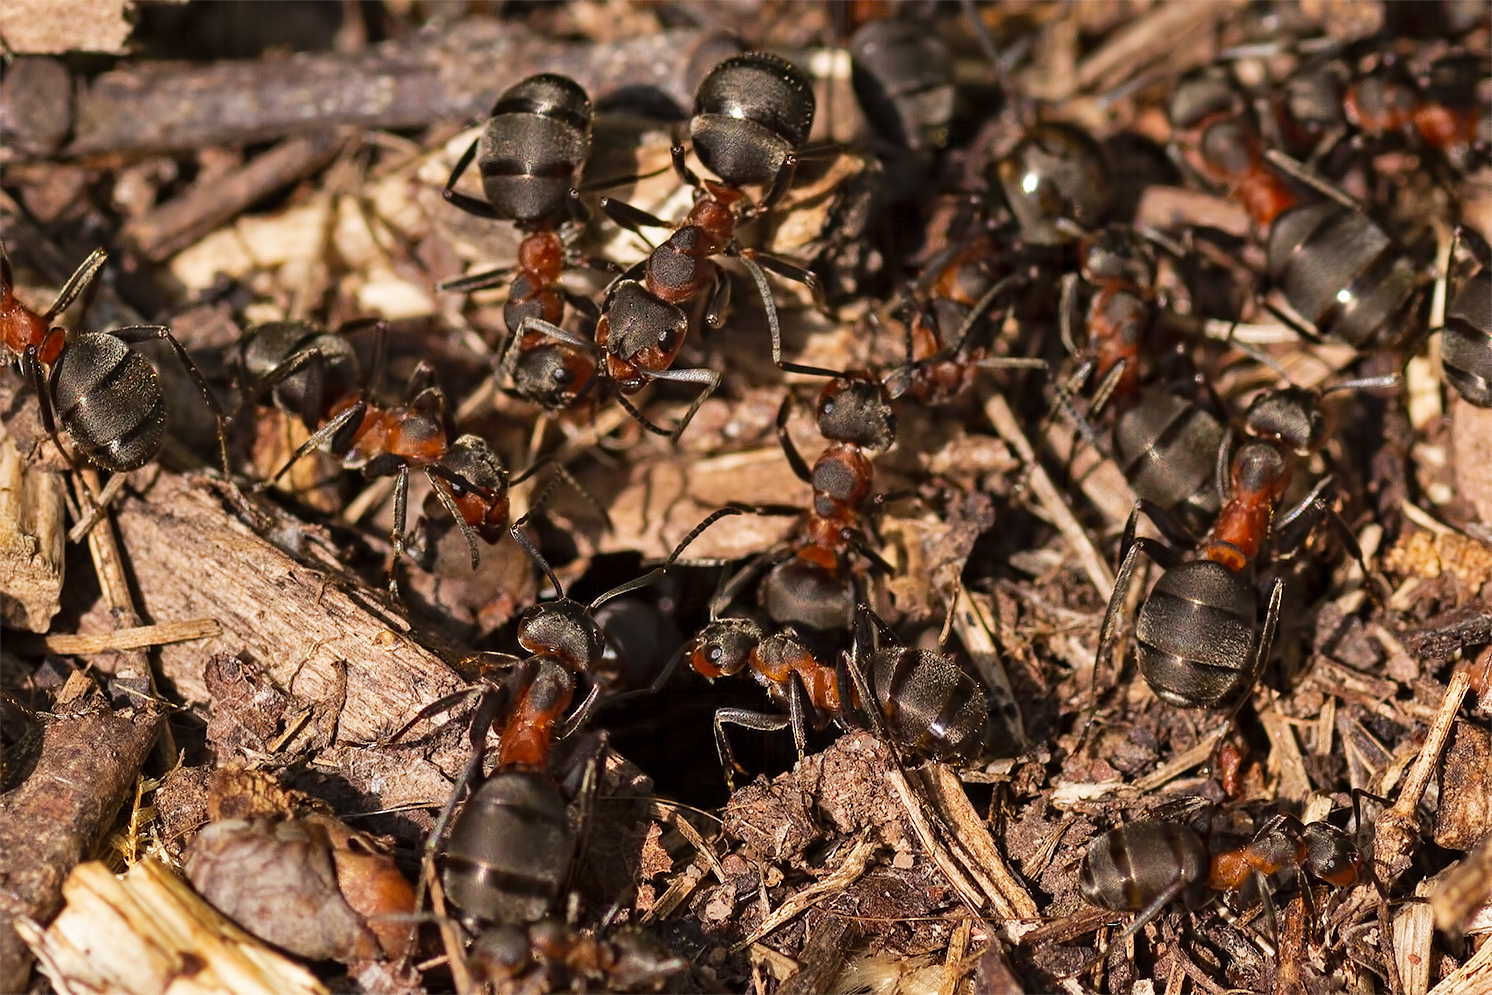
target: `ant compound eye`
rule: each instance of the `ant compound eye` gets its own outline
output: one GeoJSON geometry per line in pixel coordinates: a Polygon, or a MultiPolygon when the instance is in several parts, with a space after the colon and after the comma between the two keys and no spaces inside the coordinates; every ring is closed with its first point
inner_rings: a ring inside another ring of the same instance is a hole
{"type": "Polygon", "coordinates": [[[573,373],[565,367],[556,367],[551,373],[552,382],[557,386],[564,387],[569,386],[575,379],[573,373]]]}
{"type": "Polygon", "coordinates": [[[710,647],[707,653],[707,657],[712,664],[718,664],[723,660],[724,656],[723,650],[720,646],[716,645],[710,647]]]}
{"type": "Polygon", "coordinates": [[[675,331],[672,327],[661,329],[658,336],[658,348],[665,353],[672,353],[676,347],[677,343],[677,337],[675,331]]]}

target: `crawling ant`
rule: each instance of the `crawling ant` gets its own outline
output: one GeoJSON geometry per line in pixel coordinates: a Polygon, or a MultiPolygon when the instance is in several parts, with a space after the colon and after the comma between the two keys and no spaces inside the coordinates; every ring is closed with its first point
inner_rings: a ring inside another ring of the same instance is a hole
{"type": "Polygon", "coordinates": [[[1295,194],[1264,157],[1264,142],[1231,75],[1222,66],[1208,66],[1182,80],[1172,93],[1168,109],[1171,124],[1178,133],[1180,152],[1173,147],[1173,157],[1211,184],[1225,188],[1242,205],[1260,230],[1267,230],[1280,214],[1299,203],[1295,194]]]}
{"type": "Polygon", "coordinates": [[[561,328],[566,302],[594,314],[592,301],[566,291],[559,281],[568,267],[614,270],[616,265],[580,254],[572,247],[588,214],[580,198],[578,178],[589,151],[592,103],[582,87],[566,76],[539,73],[520,82],[500,95],[482,132],[457,162],[442,192],[448,203],[477,217],[514,222],[522,234],[516,267],[502,267],[442,283],[438,289],[469,292],[496,286],[513,274],[504,308],[504,321],[510,333],[496,361],[500,381],[511,382],[514,395],[552,412],[573,408],[599,383],[594,344],[561,328]],[[481,172],[485,201],[456,191],[455,186],[474,160],[481,172]]]}
{"type": "MultiPolygon", "coordinates": [[[[1280,611],[1284,581],[1277,577],[1271,586],[1264,618],[1260,622],[1253,573],[1268,536],[1327,515],[1356,559],[1362,560],[1355,540],[1326,505],[1324,494],[1332,478],[1323,478],[1298,504],[1277,518],[1275,513],[1290,480],[1295,459],[1324,446],[1326,430],[1317,395],[1296,387],[1263,393],[1244,415],[1249,436],[1233,454],[1229,466],[1230,491],[1206,539],[1197,545],[1198,557],[1184,560],[1163,541],[1133,536],[1138,516],[1142,510],[1174,541],[1185,541],[1188,531],[1163,510],[1142,499],[1131,514],[1121,547],[1122,563],[1100,633],[1098,660],[1109,659],[1142,553],[1167,568],[1137,611],[1135,629],[1141,674],[1159,698],[1180,708],[1212,708],[1236,698],[1240,705],[1267,660],[1280,611]]],[[[1333,389],[1388,385],[1393,378],[1342,383],[1333,389]]]]}
{"type": "MultiPolygon", "coordinates": [[[[271,486],[312,450],[324,447],[347,469],[360,469],[365,477],[394,476],[393,558],[389,574],[389,591],[398,598],[397,565],[404,552],[410,471],[423,471],[436,498],[463,532],[474,571],[480,562],[478,539],[490,545],[500,541],[508,520],[508,486],[527,478],[539,464],[513,478],[485,440],[471,433],[451,439],[445,395],[432,382],[433,370],[422,361],[410,379],[407,403],[390,407],[371,401],[368,386],[359,383],[357,358],[344,336],[303,322],[271,322],[250,330],[240,350],[240,363],[255,393],[270,392],[277,407],[302,419],[311,434],[261,489],[271,486]]],[[[381,371],[387,328],[379,321],[375,377],[381,371]]]]}
{"type": "Polygon", "coordinates": [[[46,311],[39,313],[15,298],[12,266],[4,245],[0,241],[0,338],[7,353],[17,361],[36,392],[44,425],[66,459],[76,469],[73,454],[59,443],[58,425],[68,433],[77,452],[89,462],[116,474],[139,469],[156,457],[162,446],[166,424],[166,404],[156,371],[146,357],[130,347],[138,343],[166,340],[199,389],[216,419],[224,478],[233,486],[222,409],[195,363],[166,325],[144,324],[113,329],[70,333],[53,323],[97,278],[108,256],[102,249],[93,251],[70,277],[46,311]]]}
{"type": "Polygon", "coordinates": [[[1478,264],[1477,272],[1465,280],[1447,305],[1441,343],[1441,359],[1445,379],[1467,402],[1482,407],[1492,407],[1492,251],[1478,234],[1464,227],[1457,229],[1457,238],[1467,244],[1478,264]]]}
{"type": "Polygon", "coordinates": [[[558,282],[567,266],[593,264],[572,249],[578,231],[571,222],[585,220],[577,182],[590,148],[591,102],[583,88],[566,76],[538,73],[509,88],[497,100],[483,130],[457,161],[442,191],[445,202],[477,217],[514,223],[523,234],[516,267],[503,267],[442,283],[438,289],[468,292],[498,285],[516,270],[504,308],[504,321],[513,335],[528,316],[559,325],[568,296],[558,282]],[[475,160],[481,174],[485,200],[457,192],[456,185],[475,160]]]}
{"type": "Polygon", "coordinates": [[[718,709],[713,722],[717,748],[729,788],[734,791],[734,772],[740,770],[725,731],[726,724],[766,732],[791,728],[800,759],[805,755],[809,722],[817,729],[831,719],[845,723],[866,706],[864,692],[847,682],[847,667],[867,679],[869,693],[893,743],[915,756],[950,763],[969,763],[988,754],[992,732],[987,698],[979,682],[962,670],[951,655],[907,648],[896,642],[874,611],[862,604],[856,607],[860,618],[850,652],[834,665],[821,663],[791,627],[769,635],[755,621],[744,618],[715,618],[686,648],[693,670],[711,680],[750,671],[786,715],[735,708],[718,709]],[[892,644],[877,648],[866,621],[871,622],[892,644]]]}
{"type": "MultiPolygon", "coordinates": [[[[787,429],[794,398],[790,392],[779,407],[776,424],[780,444],[794,474],[814,488],[809,511],[782,505],[751,506],[733,503],[732,508],[756,514],[802,518],[796,537],[785,548],[758,561],[773,564],[759,591],[764,609],[775,623],[822,631],[845,630],[853,620],[854,593],[845,566],[851,551],[861,553],[874,567],[890,573],[890,566],[870,547],[862,515],[874,499],[871,494],[874,471],[868,454],[884,451],[895,442],[895,413],[885,386],[868,372],[852,371],[838,375],[823,387],[815,408],[817,429],[830,443],[810,467],[792,443],[787,429]]],[[[754,568],[741,573],[741,583],[755,574],[754,568]]]]}
{"type": "Polygon", "coordinates": [[[530,607],[518,621],[516,639],[528,657],[486,651],[470,659],[482,669],[478,683],[425,706],[388,740],[395,743],[419,722],[475,697],[476,703],[468,729],[472,754],[435,826],[426,851],[427,871],[439,852],[445,865],[441,879],[450,900],[474,922],[519,923],[535,921],[550,911],[566,876],[574,843],[557,786],[544,774],[554,743],[571,735],[587,718],[598,699],[601,686],[594,681],[587,696],[572,709],[579,677],[595,675],[606,653],[606,639],[594,613],[607,602],[659,580],[695,538],[721,517],[736,513],[728,509],[712,515],[689,533],[660,567],[609,590],[587,604],[569,599],[544,557],[522,531],[527,516],[508,527],[512,537],[547,577],[557,597],[530,607]],[[494,724],[502,726],[494,776],[485,776],[486,740],[494,724]],[[455,804],[465,791],[467,803],[452,822],[455,804]],[[514,837],[526,840],[527,846],[511,848],[514,837]]]}
{"type": "MultiPolygon", "coordinates": [[[[764,268],[805,285],[817,294],[817,279],[809,271],[737,243],[737,226],[770,210],[784,195],[796,170],[797,156],[811,129],[816,103],[807,77],[790,62],[766,53],[748,53],[721,61],[699,84],[690,130],[695,155],[719,180],[701,179],[687,166],[685,145],[672,146],[672,162],[677,175],[696,191],[696,202],[684,222],[675,226],[626,203],[602,197],[601,206],[610,218],[625,229],[672,228],[670,236],[606,290],[594,346],[604,355],[605,379],[618,390],[628,411],[648,429],[677,439],[699,408],[720,384],[720,373],[705,369],[671,370],[689,328],[691,318],[681,307],[709,289],[703,320],[714,329],[725,323],[731,283],[713,257],[725,255],[741,259],[761,295],[772,339],[774,361],[783,370],[812,373],[821,371],[782,361],[779,319],[764,268]],[[674,429],[665,430],[647,421],[624,399],[655,380],[697,384],[703,388],[674,429]],[[762,184],[767,190],[759,202],[750,202],[741,187],[762,184]]],[[[524,326],[564,340],[554,327],[530,320],[524,326]]]]}
{"type": "Polygon", "coordinates": [[[1187,825],[1163,819],[1141,819],[1120,826],[1094,838],[1083,858],[1078,873],[1078,889],[1089,903],[1104,909],[1140,913],[1122,934],[1120,942],[1134,934],[1174,900],[1181,899],[1190,911],[1202,907],[1211,892],[1236,892],[1253,882],[1290,866],[1305,871],[1334,887],[1346,887],[1358,882],[1364,860],[1349,834],[1323,821],[1304,824],[1288,813],[1277,813],[1269,818],[1246,845],[1212,854],[1203,838],[1187,825]]]}

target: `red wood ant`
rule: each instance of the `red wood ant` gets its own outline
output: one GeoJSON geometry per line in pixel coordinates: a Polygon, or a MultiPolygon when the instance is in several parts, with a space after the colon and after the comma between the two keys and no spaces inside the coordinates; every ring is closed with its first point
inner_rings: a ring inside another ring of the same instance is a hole
{"type": "Polygon", "coordinates": [[[734,773],[740,770],[725,731],[726,724],[766,732],[791,728],[800,759],[805,755],[809,723],[819,728],[831,719],[847,724],[864,711],[864,701],[874,701],[887,737],[893,744],[915,756],[950,763],[969,763],[989,753],[992,728],[987,697],[979,682],[962,670],[951,655],[900,646],[873,610],[859,604],[853,646],[833,665],[821,663],[791,627],[769,635],[750,618],[716,618],[685,648],[694,671],[711,680],[750,671],[786,715],[735,708],[717,709],[713,722],[716,744],[729,789],[734,790],[734,773]],[[870,622],[891,644],[877,648],[870,622]]]}
{"type": "Polygon", "coordinates": [[[17,360],[36,393],[44,425],[66,459],[76,468],[72,452],[61,446],[57,424],[68,432],[77,451],[88,461],[114,473],[132,472],[153,460],[161,448],[166,426],[166,405],[157,374],[147,358],[129,347],[142,342],[166,340],[199,389],[216,419],[224,478],[233,486],[222,410],[197,366],[167,326],[150,324],[71,334],[53,323],[97,278],[108,256],[97,249],[77,268],[45,312],[38,313],[15,297],[13,271],[4,244],[0,241],[0,338],[8,355],[17,360]]]}
{"type": "Polygon", "coordinates": [[[1197,909],[1207,901],[1208,892],[1237,892],[1249,883],[1294,866],[1337,888],[1356,884],[1362,872],[1363,859],[1349,834],[1323,821],[1305,824],[1285,812],[1272,815],[1246,845],[1212,854],[1201,836],[1185,824],[1154,818],[1135,820],[1094,838],[1083,858],[1078,875],[1079,890],[1089,903],[1108,910],[1140,913],[1120,936],[1120,942],[1134,934],[1174,900],[1181,899],[1189,910],[1197,909]]]}
{"type": "Polygon", "coordinates": [[[1293,191],[1265,160],[1262,139],[1230,74],[1220,66],[1208,66],[1180,82],[1170,98],[1169,117],[1181,141],[1180,161],[1210,183],[1225,187],[1241,204],[1261,230],[1267,229],[1279,215],[1299,202],[1293,191]]]}
{"type": "MultiPolygon", "coordinates": [[[[1297,504],[1281,516],[1274,515],[1291,477],[1294,458],[1321,448],[1327,435],[1318,395],[1295,387],[1262,394],[1244,416],[1250,436],[1230,458],[1230,491],[1196,558],[1182,561],[1174,549],[1159,541],[1133,535],[1138,515],[1142,510],[1169,536],[1185,537],[1188,531],[1163,510],[1142,499],[1131,514],[1121,547],[1122,562],[1100,634],[1098,661],[1109,659],[1141,553],[1167,568],[1137,612],[1135,630],[1141,673],[1156,695],[1172,705],[1191,708],[1214,708],[1236,697],[1238,708],[1267,660],[1282,601],[1284,580],[1274,579],[1261,624],[1252,571],[1271,533],[1313,523],[1324,513],[1358,561],[1362,555],[1348,528],[1327,508],[1325,494],[1332,478],[1325,477],[1297,504]]],[[[1393,377],[1345,382],[1332,390],[1385,386],[1397,381],[1393,377]]],[[[1217,453],[1220,467],[1228,451],[1225,446],[1217,453]]]]}
{"type": "MultiPolygon", "coordinates": [[[[787,394],[778,412],[776,432],[793,473],[814,488],[809,511],[789,506],[731,504],[733,508],[756,514],[802,517],[802,527],[784,549],[758,560],[758,565],[773,564],[760,589],[763,606],[774,623],[822,631],[846,630],[853,622],[854,590],[847,569],[847,556],[854,551],[888,574],[892,569],[869,545],[863,515],[872,499],[873,467],[867,454],[888,450],[895,440],[896,423],[890,397],[882,383],[864,371],[851,371],[835,377],[822,389],[816,407],[816,424],[829,443],[810,469],[787,433],[794,396],[787,394]]],[[[738,578],[742,584],[757,572],[748,568],[738,578]]]]}
{"type": "MultiPolygon", "coordinates": [[[[674,229],[667,239],[607,289],[594,345],[604,354],[605,378],[623,395],[632,395],[654,380],[696,384],[704,387],[673,430],[661,430],[624,403],[646,428],[677,439],[705,399],[720,385],[720,374],[709,369],[671,370],[690,326],[690,317],[681,307],[709,289],[704,321],[717,329],[725,321],[731,285],[714,258],[723,255],[740,259],[755,283],[763,301],[772,340],[774,362],[784,370],[814,374],[824,371],[781,361],[781,327],[764,268],[801,283],[817,293],[817,278],[804,269],[737,243],[737,226],[770,210],[787,190],[796,169],[797,152],[809,135],[816,106],[810,84],[800,70],[783,59],[761,52],[726,58],[699,83],[690,129],[696,156],[719,180],[700,179],[686,164],[683,144],[672,147],[672,163],[681,180],[696,189],[696,202],[684,222],[676,226],[623,202],[602,197],[601,208],[619,225],[634,232],[647,227],[674,229]],[[762,184],[768,189],[760,202],[750,202],[741,187],[762,184]]],[[[553,328],[530,322],[530,326],[553,336],[553,328]]]]}
{"type": "Polygon", "coordinates": [[[659,580],[693,540],[718,519],[738,513],[727,508],[708,517],[682,540],[662,566],[607,591],[586,605],[568,598],[548,562],[522,531],[527,516],[508,527],[512,537],[542,571],[556,591],[556,598],[531,606],[518,621],[517,642],[529,657],[485,651],[465,661],[480,666],[478,683],[427,705],[387,740],[394,744],[418,723],[474,698],[476,703],[468,728],[472,754],[432,832],[426,854],[427,868],[441,852],[447,864],[442,879],[449,898],[475,922],[533,922],[549,912],[568,871],[574,841],[557,787],[544,775],[554,743],[578,730],[596,705],[602,686],[594,680],[586,697],[571,709],[580,676],[594,676],[606,653],[606,640],[594,614],[604,603],[659,580]],[[495,777],[485,777],[486,742],[493,725],[501,725],[495,777]],[[531,841],[532,849],[510,847],[510,835],[500,830],[510,824],[519,837],[531,841]],[[452,824],[456,802],[469,787],[468,802],[452,824]]]}
{"type": "MultiPolygon", "coordinates": [[[[451,439],[445,395],[433,383],[433,370],[422,361],[410,379],[407,403],[388,408],[371,400],[359,377],[356,355],[342,336],[302,322],[273,322],[250,330],[241,349],[241,365],[255,392],[271,391],[276,405],[302,419],[311,434],[272,478],[259,486],[268,489],[312,450],[323,446],[348,469],[360,469],[366,477],[394,476],[393,558],[389,574],[389,591],[398,598],[397,565],[404,551],[410,471],[423,471],[440,503],[462,531],[475,571],[481,559],[477,539],[492,545],[500,541],[508,522],[508,486],[529,477],[541,463],[511,478],[505,466],[483,439],[470,433],[451,439]]],[[[383,322],[377,322],[375,377],[381,369],[387,331],[383,322]]]]}

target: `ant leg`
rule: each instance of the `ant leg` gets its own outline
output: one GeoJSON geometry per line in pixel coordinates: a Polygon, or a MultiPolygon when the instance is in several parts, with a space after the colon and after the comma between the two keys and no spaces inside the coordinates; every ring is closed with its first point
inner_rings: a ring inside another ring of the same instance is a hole
{"type": "Polygon", "coordinates": [[[675,563],[686,548],[700,535],[716,522],[723,518],[741,514],[742,510],[727,506],[712,513],[686,535],[674,549],[662,565],[651,570],[639,577],[621,584],[602,594],[590,604],[589,610],[594,611],[606,602],[622,595],[649,585],[662,578],[670,565],[675,563]]]}
{"type": "Polygon", "coordinates": [[[1307,169],[1299,162],[1277,148],[1270,148],[1263,151],[1263,156],[1274,166],[1300,182],[1312,188],[1325,197],[1350,211],[1358,212],[1363,210],[1363,205],[1338,187],[1328,182],[1315,173],[1307,169]]]}
{"type": "Polygon", "coordinates": [[[826,310],[821,283],[816,275],[809,269],[789,262],[776,256],[753,249],[741,249],[738,254],[744,258],[749,257],[759,264],[762,268],[790,281],[802,284],[809,290],[816,309],[820,311],[826,310]]]}
{"type": "MultiPolygon", "coordinates": [[[[545,457],[536,461],[527,468],[510,478],[510,483],[515,484],[522,482],[544,467],[552,467],[553,477],[545,486],[542,492],[543,497],[546,501],[555,486],[556,480],[563,480],[590,507],[599,514],[607,532],[613,531],[614,527],[608,512],[594,495],[562,464],[549,457],[545,457]]],[[[530,507],[536,510],[541,502],[536,498],[530,507]]]]}
{"type": "Polygon", "coordinates": [[[458,278],[440,282],[435,285],[435,289],[440,292],[469,293],[498,286],[517,268],[510,265],[495,268],[458,278]]]}
{"type": "Polygon", "coordinates": [[[1251,697],[1252,691],[1268,661],[1281,609],[1284,585],[1283,579],[1276,578],[1272,586],[1260,635],[1251,652],[1247,670],[1248,678],[1242,683],[1236,699],[1227,708],[1213,747],[1209,754],[1209,767],[1213,770],[1218,769],[1218,755],[1226,738],[1243,706],[1251,697]]]}
{"type": "Polygon", "coordinates": [[[1153,557],[1156,547],[1165,548],[1159,544],[1143,538],[1134,541],[1132,534],[1138,512],[1138,506],[1131,514],[1126,529],[1126,547],[1101,627],[1090,689],[1088,715],[1078,742],[1073,751],[1074,755],[1080,754],[1088,742],[1097,713],[1098,701],[1099,673],[1104,661],[1113,657],[1125,604],[1129,598],[1141,554],[1153,557]]]}
{"type": "Polygon", "coordinates": [[[700,180],[688,166],[686,161],[687,149],[683,143],[674,143],[671,148],[670,152],[672,167],[679,178],[686,185],[697,188],[701,186],[700,180]]]}
{"type": "Polygon", "coordinates": [[[800,762],[806,756],[808,715],[813,707],[808,698],[808,694],[800,676],[796,671],[790,671],[788,679],[789,724],[792,731],[800,762]]]}
{"type": "Polygon", "coordinates": [[[781,343],[782,335],[776,305],[761,267],[751,255],[742,254],[740,258],[755,282],[763,302],[772,342],[773,362],[780,370],[814,376],[820,376],[833,378],[841,375],[840,371],[783,361],[781,343]]]}
{"type": "MultiPolygon", "coordinates": [[[[93,284],[107,260],[107,252],[102,249],[95,249],[77,268],[59,291],[53,302],[42,316],[43,321],[49,323],[68,308],[76,298],[93,284]]],[[[5,282],[6,286],[12,285],[7,258],[6,263],[7,270],[5,282]]]]}
{"type": "Polygon", "coordinates": [[[755,216],[770,210],[778,204],[791,186],[799,160],[796,153],[789,153],[784,159],[770,187],[764,195],[760,203],[748,211],[748,216],[755,216]]]}
{"type": "Polygon", "coordinates": [[[275,484],[297,462],[310,452],[337,439],[344,429],[350,428],[355,431],[360,426],[367,409],[366,399],[360,399],[345,409],[314,432],[295,452],[272,478],[256,485],[254,491],[260,492],[275,484]]]}
{"type": "Polygon", "coordinates": [[[776,420],[776,432],[785,456],[795,475],[804,482],[812,484],[812,477],[808,465],[794,445],[787,430],[787,425],[793,402],[793,394],[788,391],[780,405],[776,420]]]}
{"type": "MultiPolygon", "coordinates": [[[[449,488],[449,483],[437,474],[438,467],[426,468],[426,476],[438,500],[446,511],[453,519],[465,538],[469,551],[472,570],[476,572],[480,563],[480,554],[477,534],[471,525],[466,521],[449,488]]],[[[396,522],[403,522],[396,499],[396,522]]],[[[406,483],[407,492],[407,466],[402,476],[406,483]]]]}
{"type": "Polygon", "coordinates": [[[488,202],[456,191],[455,186],[475,158],[480,142],[480,137],[474,139],[459,159],[442,190],[442,195],[446,202],[467,213],[484,219],[497,221],[508,220],[488,202]]]}
{"type": "Polygon", "coordinates": [[[650,419],[644,414],[621,393],[616,393],[616,398],[620,406],[644,429],[654,434],[672,438],[675,431],[659,425],[650,419]]]}
{"type": "Polygon", "coordinates": [[[738,708],[723,708],[716,711],[713,724],[717,748],[729,791],[734,792],[734,772],[746,773],[736,760],[723,727],[728,724],[760,732],[774,732],[789,728],[791,721],[789,717],[778,714],[760,713],[738,708]]]}
{"type": "Polygon", "coordinates": [[[553,736],[556,740],[566,739],[582,726],[589,716],[593,713],[599,697],[600,689],[600,684],[593,684],[586,696],[574,710],[554,727],[553,736]]]}
{"type": "Polygon", "coordinates": [[[81,521],[89,523],[89,529],[103,511],[92,490],[81,473],[82,468],[74,458],[73,454],[62,445],[45,377],[42,372],[37,347],[29,343],[21,357],[22,369],[36,396],[43,424],[57,449],[69,466],[80,491],[86,496],[90,507],[86,515],[81,516],[81,521]]]}
{"type": "Polygon", "coordinates": [[[601,209],[616,225],[641,236],[643,228],[674,228],[673,224],[662,219],[653,214],[626,202],[603,196],[599,201],[601,209]]]}
{"type": "Polygon", "coordinates": [[[712,279],[713,285],[711,295],[704,316],[705,323],[712,329],[722,328],[728,316],[731,298],[731,286],[728,277],[719,266],[715,266],[712,279]]]}
{"type": "MultiPolygon", "coordinates": [[[[404,554],[404,534],[407,522],[407,509],[409,482],[409,466],[405,464],[399,467],[395,477],[394,496],[393,526],[390,537],[393,549],[388,584],[391,596],[397,601],[399,597],[397,574],[400,561],[404,554]]],[[[458,514],[457,521],[462,523],[463,519],[458,514]]],[[[473,570],[476,565],[474,552],[473,570]]]]}
{"type": "Polygon", "coordinates": [[[664,370],[653,373],[650,379],[670,382],[699,384],[703,387],[677,425],[669,435],[672,443],[677,443],[683,432],[704,402],[719,387],[721,380],[721,373],[703,368],[680,370],[664,370]]]}
{"type": "Polygon", "coordinates": [[[1170,511],[1148,499],[1140,498],[1136,502],[1135,514],[1143,512],[1146,516],[1172,545],[1187,548],[1193,548],[1200,545],[1200,540],[1174,515],[1170,511]]]}

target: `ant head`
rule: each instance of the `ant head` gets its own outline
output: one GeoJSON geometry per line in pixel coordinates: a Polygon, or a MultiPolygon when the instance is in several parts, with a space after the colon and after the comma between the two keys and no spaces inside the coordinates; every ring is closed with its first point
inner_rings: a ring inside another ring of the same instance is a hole
{"type": "Polygon", "coordinates": [[[497,497],[504,495],[508,488],[508,473],[501,460],[482,437],[469,433],[456,438],[440,461],[440,466],[450,474],[446,477],[458,497],[467,490],[476,489],[484,490],[497,497]]]}
{"type": "Polygon", "coordinates": [[[574,404],[596,382],[597,366],[591,353],[555,342],[518,350],[512,372],[512,378],[517,395],[548,410],[563,410],[574,404]]]}
{"type": "Polygon", "coordinates": [[[762,629],[752,620],[741,618],[727,618],[710,623],[695,639],[690,651],[691,665],[695,671],[710,679],[734,675],[745,669],[752,653],[765,637],[762,629]]]}
{"type": "Polygon", "coordinates": [[[1314,875],[1327,883],[1340,887],[1349,886],[1357,882],[1362,871],[1363,859],[1350,834],[1328,823],[1316,822],[1305,825],[1302,837],[1307,849],[1306,867],[1314,875]]]}
{"type": "Polygon", "coordinates": [[[1267,391],[1254,400],[1245,414],[1245,425],[1248,432],[1256,437],[1278,441],[1298,453],[1305,454],[1321,448],[1327,438],[1328,424],[1317,393],[1295,386],[1267,391]]]}
{"type": "Polygon", "coordinates": [[[819,432],[831,441],[848,443],[875,451],[888,450],[895,441],[896,421],[889,390],[879,381],[860,371],[852,371],[829,382],[820,394],[816,410],[816,419],[819,432]]]}
{"type": "Polygon", "coordinates": [[[582,673],[602,659],[606,650],[605,636],[586,606],[565,598],[533,605],[521,616],[517,629],[517,642],[530,653],[548,655],[557,659],[569,670],[582,673]]]}

